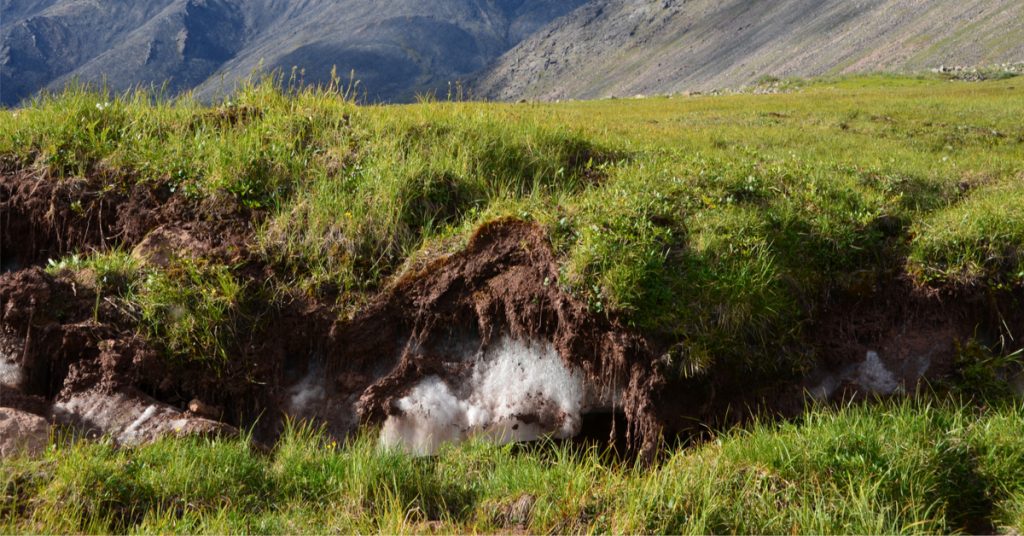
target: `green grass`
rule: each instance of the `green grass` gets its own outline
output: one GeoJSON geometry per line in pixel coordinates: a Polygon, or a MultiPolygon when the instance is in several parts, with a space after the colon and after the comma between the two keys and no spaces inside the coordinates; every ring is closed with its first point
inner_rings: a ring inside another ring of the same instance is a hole
{"type": "Polygon", "coordinates": [[[935,281],[957,285],[996,288],[1019,288],[1024,282],[1024,216],[1018,208],[1024,205],[1024,174],[996,184],[983,186],[963,202],[928,215],[917,224],[914,230],[916,235],[910,255],[910,268],[917,278],[924,281],[935,281]]]}
{"type": "MultiPolygon", "coordinates": [[[[68,271],[97,293],[97,307],[110,302],[136,320],[139,332],[174,358],[220,371],[279,302],[303,292],[351,316],[412,264],[461,248],[477,227],[508,215],[537,222],[547,228],[559,260],[561,285],[597,313],[610,315],[671,348],[665,357],[678,375],[697,375],[721,366],[753,372],[801,367],[806,326],[836,293],[856,294],[864,282],[910,277],[919,287],[985,295],[1020,291],[1024,282],[1024,189],[1024,85],[1013,79],[968,83],[927,76],[872,75],[800,82],[794,92],[545,104],[422,103],[408,106],[356,106],[337,88],[290,91],[263,81],[210,108],[187,97],[167,100],[140,93],[115,97],[77,87],[0,115],[0,162],[5,170],[28,169],[57,182],[87,175],[95,188],[127,192],[138,183],[167,186],[204,206],[244,208],[258,216],[252,259],[272,268],[273,276],[256,282],[240,267],[201,257],[160,267],[143,264],[124,251],[83,252],[50,262],[50,272],[68,271]]],[[[0,460],[0,532],[398,532],[514,530],[510,507],[526,494],[534,498],[528,532],[787,533],[925,533],[1024,528],[1024,408],[1003,398],[986,404],[904,402],[830,410],[817,407],[798,422],[756,425],[722,434],[691,448],[668,449],[654,468],[616,464],[596,451],[551,445],[521,449],[472,443],[424,460],[378,451],[368,436],[340,448],[318,433],[296,426],[270,454],[256,453],[242,440],[169,440],[127,451],[102,443],[58,441],[43,457],[0,460]]],[[[1006,385],[998,370],[1019,367],[1019,354],[1004,356],[973,343],[963,347],[958,380],[976,396],[1006,385]]]]}
{"type": "Polygon", "coordinates": [[[145,276],[137,293],[127,297],[129,302],[137,306],[141,313],[141,324],[152,339],[165,342],[167,350],[177,356],[198,356],[217,365],[223,365],[230,357],[231,352],[241,350],[234,346],[243,340],[258,324],[258,310],[261,306],[258,294],[232,274],[228,266],[212,265],[201,261],[181,260],[165,271],[152,271],[145,276]]]}
{"type": "Polygon", "coordinates": [[[930,76],[873,75],[808,81],[795,93],[521,105],[432,102],[406,106],[355,106],[336,88],[282,91],[271,80],[251,85],[226,102],[205,108],[187,96],[169,101],[141,93],[111,97],[78,87],[0,115],[0,155],[8,168],[32,168],[54,179],[89,174],[104,188],[127,190],[136,182],[164,184],[201,202],[250,208],[265,217],[255,240],[258,256],[278,273],[269,290],[231,281],[233,267],[206,266],[203,273],[152,273],[135,303],[173,351],[186,359],[229,354],[234,320],[255,292],[284,295],[296,290],[332,299],[339,309],[353,314],[409,262],[459,248],[476,227],[497,217],[510,216],[534,220],[547,227],[561,259],[561,285],[588,303],[595,312],[615,315],[639,330],[680,346],[679,355],[755,368],[788,365],[780,349],[802,337],[802,327],[831,294],[865,278],[907,272],[925,286],[1020,288],[1023,221],[1014,209],[1024,171],[1024,87],[1013,80],[961,83],[930,76]],[[184,309],[195,326],[166,325],[167,307],[184,309]],[[167,284],[185,288],[180,304],[159,296],[167,284]]]}
{"type": "Polygon", "coordinates": [[[591,449],[549,444],[524,449],[475,443],[447,449],[435,458],[414,458],[377,449],[368,437],[340,447],[309,428],[293,427],[271,454],[256,453],[242,440],[168,440],[131,450],[119,450],[105,443],[58,441],[42,458],[0,460],[0,528],[3,532],[260,533],[305,532],[497,532],[520,527],[530,532],[696,533],[936,533],[1021,529],[1024,493],[1024,444],[1019,439],[1024,409],[1019,403],[1000,403],[981,408],[950,401],[942,403],[901,403],[812,410],[800,422],[756,425],[727,433],[686,449],[669,450],[653,468],[616,462],[591,449]],[[511,507],[525,495],[533,502],[528,516],[515,516],[511,507]]]}

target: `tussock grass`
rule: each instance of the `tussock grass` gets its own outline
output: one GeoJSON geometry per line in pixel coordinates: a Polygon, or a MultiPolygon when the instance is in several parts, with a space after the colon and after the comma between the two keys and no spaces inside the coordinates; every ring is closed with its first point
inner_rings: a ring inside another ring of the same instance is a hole
{"type": "MultiPolygon", "coordinates": [[[[871,295],[863,286],[909,274],[917,285],[985,294],[1021,290],[1023,242],[1024,86],[1014,79],[967,83],[925,77],[866,76],[800,83],[794,93],[539,104],[424,103],[408,106],[357,106],[336,88],[287,91],[271,80],[253,84],[224,102],[205,107],[189,97],[167,100],[140,92],[116,97],[77,86],[0,115],[0,165],[5,170],[30,169],[57,182],[87,176],[95,188],[128,191],[138,183],[164,185],[205,205],[229,205],[256,214],[255,260],[271,268],[272,276],[256,285],[239,268],[200,258],[160,267],[143,266],[124,251],[83,252],[51,262],[50,271],[72,270],[120,308],[137,318],[139,331],[177,358],[219,370],[277,301],[305,291],[351,314],[411,264],[459,248],[482,223],[509,216],[537,221],[548,229],[562,269],[558,282],[600,314],[612,315],[671,347],[664,359],[677,374],[695,376],[726,367],[746,372],[799,368],[804,325],[837,293],[871,295]]],[[[1024,529],[1023,407],[999,397],[984,404],[916,401],[809,411],[800,422],[750,425],[685,449],[668,450],[655,467],[631,467],[592,450],[560,445],[520,448],[471,443],[425,460],[377,450],[369,436],[340,447],[309,427],[293,426],[270,455],[253,452],[242,440],[168,440],[129,451],[95,443],[58,441],[42,458],[0,461],[0,532],[379,532],[476,531],[694,533],[942,533],[1024,529]]],[[[968,393],[979,396],[1005,384],[1001,369],[1019,367],[1019,358],[967,344],[957,366],[968,393]]]]}
{"type": "MultiPolygon", "coordinates": [[[[33,168],[54,178],[89,175],[109,188],[127,189],[139,181],[161,184],[214,204],[232,203],[262,215],[256,243],[261,258],[276,268],[278,288],[335,298],[340,309],[353,312],[409,262],[459,248],[476,227],[496,217],[511,216],[536,220],[548,227],[562,264],[561,284],[600,312],[615,315],[642,331],[677,344],[674,356],[680,371],[695,371],[720,362],[750,368],[786,368],[795,362],[787,348],[830,295],[907,271],[920,285],[965,288],[1020,288],[1022,221],[1015,209],[1024,159],[1024,89],[1012,79],[974,83],[877,75],[804,82],[795,93],[514,105],[425,101],[411,106],[356,106],[337,88],[290,90],[271,80],[253,83],[225,101],[206,108],[188,96],[167,100],[141,92],[113,97],[77,86],[0,115],[0,154],[6,168],[33,168]]],[[[226,308],[206,300],[184,299],[179,305],[196,323],[176,336],[158,307],[137,303],[178,354],[224,355],[232,335],[223,328],[226,308]]],[[[158,296],[161,281],[200,291],[211,277],[152,273],[148,296],[158,296]]],[[[229,302],[245,302],[255,289],[220,289],[229,302]]],[[[227,279],[232,268],[207,267],[227,279]]]]}
{"type": "Polygon", "coordinates": [[[265,300],[259,299],[259,293],[235,276],[228,267],[190,260],[182,260],[166,271],[152,270],[147,273],[135,294],[126,296],[128,302],[140,309],[141,325],[152,339],[162,341],[168,351],[177,356],[196,356],[215,365],[223,365],[229,358],[229,352],[240,350],[235,345],[246,340],[256,326],[265,300]]]}
{"type": "Polygon", "coordinates": [[[375,289],[426,241],[481,219],[476,216],[489,207],[529,199],[550,199],[557,195],[581,191],[587,184],[586,175],[611,156],[566,129],[542,127],[532,122],[510,125],[488,115],[428,104],[370,116],[350,144],[329,149],[324,164],[325,172],[307,183],[270,222],[263,243],[269,255],[289,266],[298,277],[311,277],[316,281],[331,281],[345,289],[375,289]]]}
{"type": "Polygon", "coordinates": [[[438,457],[419,459],[377,449],[367,437],[340,447],[309,427],[292,426],[272,454],[253,452],[243,440],[167,440],[132,450],[120,450],[104,443],[58,442],[41,458],[0,461],[0,525],[3,531],[177,533],[272,532],[376,532],[395,533],[500,531],[654,533],[938,533],[1019,530],[1024,492],[1024,445],[1018,440],[1024,409],[1019,403],[999,403],[980,408],[951,400],[946,402],[891,402],[880,405],[813,409],[800,422],[756,425],[722,435],[692,447],[668,452],[653,468],[612,461],[594,449],[551,444],[522,448],[474,443],[444,450],[438,457]]]}
{"type": "Polygon", "coordinates": [[[959,203],[929,215],[917,224],[909,258],[911,271],[919,280],[965,286],[977,286],[997,289],[1018,288],[1024,283],[1024,215],[1019,207],[1024,206],[1024,176],[1018,176],[997,184],[984,186],[959,203]]]}

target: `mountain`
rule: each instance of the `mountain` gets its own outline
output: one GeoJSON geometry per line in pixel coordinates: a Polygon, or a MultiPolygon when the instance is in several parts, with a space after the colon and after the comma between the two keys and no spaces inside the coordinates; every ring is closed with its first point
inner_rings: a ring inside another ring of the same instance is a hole
{"type": "Polygon", "coordinates": [[[877,70],[916,70],[945,65],[970,65],[1024,61],[1024,0],[386,0],[0,0],[0,104],[11,106],[43,89],[58,89],[72,79],[105,83],[116,92],[138,85],[164,85],[171,94],[191,89],[207,100],[227,93],[257,69],[296,71],[308,84],[327,81],[334,66],[344,79],[353,69],[369,101],[405,101],[428,91],[446,92],[450,80],[472,80],[470,95],[490,99],[607,97],[743,86],[763,76],[805,76],[877,70]]]}
{"type": "Polygon", "coordinates": [[[591,98],[665,93],[742,86],[765,76],[811,76],[882,70],[921,70],[942,65],[980,65],[1024,61],[1024,0],[593,0],[512,48],[478,77],[474,85],[478,97],[497,99],[534,98],[538,99],[591,98]]]}
{"type": "Polygon", "coordinates": [[[105,83],[113,90],[123,90],[139,84],[166,84],[170,93],[195,88],[200,96],[210,97],[230,90],[238,80],[248,77],[256,68],[290,70],[294,65],[304,70],[305,82],[328,81],[332,66],[346,76],[353,68],[370,100],[408,100],[418,92],[444,88],[450,80],[464,78],[478,71],[534,31],[582,4],[582,0],[299,0],[3,0],[0,4],[0,102],[11,106],[42,89],[57,89],[72,79],[105,83]]]}

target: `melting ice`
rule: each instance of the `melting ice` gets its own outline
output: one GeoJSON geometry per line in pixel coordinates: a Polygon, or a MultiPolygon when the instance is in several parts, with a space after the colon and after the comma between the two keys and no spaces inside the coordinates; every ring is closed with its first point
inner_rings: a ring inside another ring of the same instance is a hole
{"type": "Polygon", "coordinates": [[[443,443],[460,441],[474,435],[482,435],[498,443],[533,440],[548,435],[558,438],[572,437],[580,431],[582,413],[588,409],[587,393],[581,373],[566,366],[552,345],[547,343],[527,342],[505,337],[499,340],[477,356],[467,385],[449,385],[438,376],[427,376],[396,404],[401,414],[387,418],[381,433],[381,443],[388,447],[399,447],[416,454],[427,455],[435,453],[443,443]]]}

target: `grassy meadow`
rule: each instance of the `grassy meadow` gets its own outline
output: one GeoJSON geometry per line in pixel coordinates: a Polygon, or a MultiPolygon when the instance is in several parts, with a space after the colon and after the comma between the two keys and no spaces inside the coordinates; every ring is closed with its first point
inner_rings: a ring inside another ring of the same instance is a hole
{"type": "MultiPolygon", "coordinates": [[[[217,370],[266,307],[299,295],[325,302],[350,317],[400,274],[431,258],[459,250],[481,224],[506,216],[536,221],[547,229],[561,267],[559,285],[603,313],[672,347],[665,360],[673,373],[692,377],[723,367],[752,373],[804,370],[816,357],[804,349],[805,328],[835,292],[856,293],[863,283],[907,280],[920,289],[956,296],[1019,292],[1024,278],[1024,79],[1008,78],[979,82],[878,75],[798,82],[786,93],[685,96],[585,102],[497,104],[430,100],[403,106],[359,106],[339,87],[289,90],[271,82],[256,83],[212,107],[187,97],[162,99],[142,91],[116,97],[77,87],[0,114],[0,162],[5,170],[29,170],[57,181],[85,177],[124,192],[139,183],[162,184],[203,204],[232,204],[259,214],[252,252],[276,275],[255,286],[234,266],[200,258],[162,268],[140,263],[125,250],[83,252],[50,262],[50,271],[91,269],[103,295],[138,313],[138,331],[172,358],[217,370]]],[[[317,432],[297,424],[269,454],[255,451],[242,440],[168,440],[136,449],[59,439],[43,457],[0,460],[0,532],[349,532],[934,533],[1024,530],[1024,407],[1019,399],[980,392],[980,381],[950,389],[954,394],[837,408],[811,407],[800,420],[709,432],[698,444],[667,448],[654,466],[634,466],[570,444],[512,448],[470,443],[425,460],[379,451],[368,437],[339,446],[317,432]]]]}

